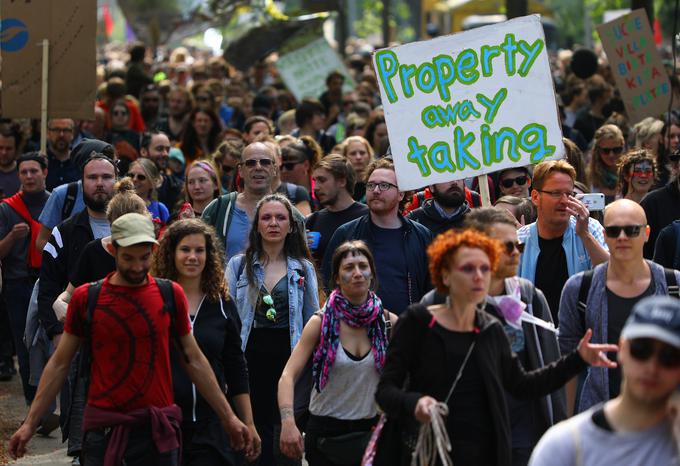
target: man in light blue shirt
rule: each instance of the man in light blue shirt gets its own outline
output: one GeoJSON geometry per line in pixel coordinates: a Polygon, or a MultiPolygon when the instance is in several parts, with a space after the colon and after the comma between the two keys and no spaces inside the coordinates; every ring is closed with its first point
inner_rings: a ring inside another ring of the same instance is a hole
{"type": "Polygon", "coordinates": [[[604,238],[603,226],[591,217],[585,205],[573,196],[574,182],[576,174],[574,168],[564,160],[542,161],[535,167],[531,199],[537,210],[537,221],[521,228],[518,232],[518,240],[525,245],[520,264],[519,275],[533,282],[535,286],[543,291],[549,304],[554,322],[558,323],[558,313],[560,295],[565,282],[571,275],[586,270],[609,259],[609,254],[604,238]]]}

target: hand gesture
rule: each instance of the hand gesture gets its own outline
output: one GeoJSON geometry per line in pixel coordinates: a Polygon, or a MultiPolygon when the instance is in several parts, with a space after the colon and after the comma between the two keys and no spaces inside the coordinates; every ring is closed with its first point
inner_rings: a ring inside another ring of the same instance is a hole
{"type": "Polygon", "coordinates": [[[580,201],[580,200],[570,196],[567,200],[567,211],[577,219],[575,230],[577,235],[581,236],[589,232],[588,226],[589,224],[590,213],[584,203],[580,201]]]}
{"type": "Polygon", "coordinates": [[[249,429],[233,414],[223,425],[224,430],[226,431],[230,438],[230,442],[231,446],[235,451],[239,451],[243,450],[250,445],[252,441],[249,429]]]}
{"type": "Polygon", "coordinates": [[[294,422],[289,422],[283,421],[280,438],[280,451],[286,456],[293,459],[302,459],[304,451],[304,442],[300,432],[294,422]]]}
{"type": "Polygon", "coordinates": [[[12,436],[9,443],[8,449],[10,456],[14,459],[20,458],[24,456],[26,452],[26,446],[34,434],[36,429],[31,427],[27,423],[23,423],[20,427],[12,436]]]}
{"type": "Polygon", "coordinates": [[[27,236],[30,232],[30,227],[27,223],[18,223],[13,226],[10,233],[14,239],[21,239],[27,236]]]}
{"type": "Polygon", "coordinates": [[[577,350],[582,359],[590,365],[596,367],[617,368],[617,363],[610,360],[605,354],[607,352],[618,352],[618,346],[613,344],[594,344],[590,343],[592,336],[592,329],[588,329],[583,337],[580,341],[577,350]]]}

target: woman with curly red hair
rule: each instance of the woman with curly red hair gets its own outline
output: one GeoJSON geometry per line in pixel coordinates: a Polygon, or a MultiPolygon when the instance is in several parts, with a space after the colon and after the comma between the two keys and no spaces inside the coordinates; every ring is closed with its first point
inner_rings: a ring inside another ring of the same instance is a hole
{"type": "Polygon", "coordinates": [[[431,278],[438,291],[447,295],[446,303],[427,307],[420,304],[411,305],[397,322],[375,399],[398,427],[387,432],[400,431],[400,438],[379,441],[375,464],[410,464],[410,451],[415,445],[419,423],[429,423],[434,412],[449,413],[444,422],[452,447],[453,464],[491,464],[506,466],[512,465],[510,425],[505,391],[520,399],[536,398],[553,392],[579,373],[589,364],[607,367],[616,366],[603,355],[608,351],[616,351],[616,345],[590,345],[591,330],[587,331],[576,351],[543,368],[527,373],[511,349],[503,328],[499,321],[483,310],[492,274],[498,264],[501,244],[481,233],[471,230],[461,232],[449,231],[438,236],[428,248],[431,278]],[[394,443],[392,448],[382,448],[388,442],[394,443]],[[396,445],[404,445],[400,452],[396,445]]]}

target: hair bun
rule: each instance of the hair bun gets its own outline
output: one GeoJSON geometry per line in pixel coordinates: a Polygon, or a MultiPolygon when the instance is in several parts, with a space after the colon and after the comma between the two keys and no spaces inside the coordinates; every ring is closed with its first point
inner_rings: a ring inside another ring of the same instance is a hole
{"type": "Polygon", "coordinates": [[[123,193],[135,193],[135,187],[133,182],[131,178],[126,176],[114,184],[114,190],[116,194],[123,193]]]}

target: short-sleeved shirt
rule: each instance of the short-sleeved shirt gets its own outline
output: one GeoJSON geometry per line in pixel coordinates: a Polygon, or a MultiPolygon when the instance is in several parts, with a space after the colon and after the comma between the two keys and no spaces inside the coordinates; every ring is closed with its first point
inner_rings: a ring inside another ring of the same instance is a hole
{"type": "MultiPolygon", "coordinates": [[[[50,231],[62,221],[61,216],[67,193],[68,185],[62,185],[53,190],[38,220],[45,227],[50,231]]],[[[77,183],[77,192],[74,204],[70,216],[71,218],[86,208],[83,199],[82,181],[77,183]]]]}
{"type": "Polygon", "coordinates": [[[167,207],[161,202],[157,201],[153,201],[146,207],[152,215],[154,220],[159,220],[163,224],[167,224],[170,216],[167,207]]]}
{"type": "Polygon", "coordinates": [[[18,192],[21,186],[21,184],[18,175],[18,170],[15,168],[14,170],[7,172],[0,171],[0,198],[10,197],[18,192]]]}
{"type": "MultiPolygon", "coordinates": [[[[171,316],[163,310],[164,302],[154,278],[148,275],[148,283],[142,286],[134,287],[111,285],[109,275],[104,281],[92,319],[90,332],[91,342],[91,373],[87,405],[119,412],[124,412],[148,406],[165,407],[173,403],[173,392],[170,361],[169,342],[171,316]]],[[[86,284],[76,289],[69,304],[64,328],[65,332],[83,338],[86,316],[88,289],[90,285],[86,284]]],[[[186,336],[190,331],[187,300],[180,286],[173,283],[175,302],[175,331],[178,336],[186,336]]]]}
{"type": "Polygon", "coordinates": [[[286,182],[282,182],[277,189],[276,192],[284,195],[295,205],[305,201],[310,202],[311,200],[309,192],[302,186],[291,183],[286,182]]]}

